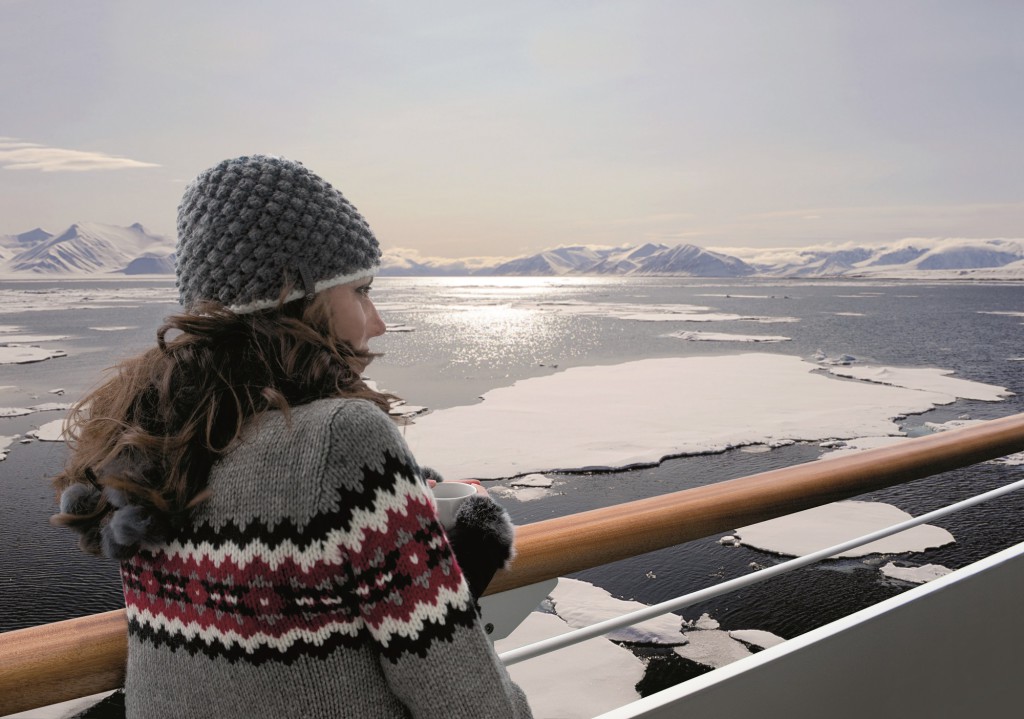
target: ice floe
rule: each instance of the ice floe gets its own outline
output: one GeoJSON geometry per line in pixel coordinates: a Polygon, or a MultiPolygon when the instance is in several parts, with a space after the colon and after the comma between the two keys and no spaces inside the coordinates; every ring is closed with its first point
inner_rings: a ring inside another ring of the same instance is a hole
{"type": "Polygon", "coordinates": [[[903,433],[893,419],[954,402],[957,395],[1001,399],[1003,388],[939,376],[937,383],[944,392],[874,383],[839,381],[819,371],[819,365],[792,356],[746,352],[738,355],[647,359],[617,365],[572,368],[487,392],[479,404],[442,409],[418,418],[403,430],[416,456],[448,477],[504,478],[545,471],[617,468],[654,464],[666,457],[714,452],[754,444],[777,445],[786,442],[896,435],[903,433]]]}
{"type": "Polygon", "coordinates": [[[883,436],[881,437],[862,437],[841,441],[829,442],[827,446],[832,447],[831,451],[822,454],[820,459],[832,459],[866,450],[889,446],[907,441],[909,437],[897,436],[883,436]]]}
{"type": "Polygon", "coordinates": [[[728,632],[730,637],[747,645],[760,649],[765,649],[778,644],[783,643],[785,639],[765,630],[736,630],[728,632]]]}
{"type": "Polygon", "coordinates": [[[688,644],[676,647],[672,650],[679,656],[707,667],[716,668],[721,667],[752,654],[745,644],[731,637],[728,632],[716,630],[699,630],[689,632],[687,636],[689,640],[688,644]]]}
{"type": "Polygon", "coordinates": [[[514,479],[509,485],[513,487],[529,487],[550,488],[553,484],[553,479],[542,474],[530,474],[514,479]]]}
{"type": "Polygon", "coordinates": [[[929,564],[918,567],[901,567],[897,566],[892,562],[890,562],[880,568],[881,573],[888,577],[916,584],[922,584],[938,578],[950,573],[952,570],[941,565],[929,564]]]}
{"type": "Polygon", "coordinates": [[[177,304],[177,292],[173,285],[155,285],[151,287],[118,287],[97,285],[85,291],[74,288],[51,288],[29,291],[14,289],[0,289],[0,314],[19,314],[23,312],[60,310],[133,308],[138,307],[140,303],[169,303],[177,304]]]}
{"type": "Polygon", "coordinates": [[[491,487],[490,491],[501,496],[510,497],[522,502],[532,501],[552,495],[551,488],[554,483],[553,479],[541,474],[530,474],[513,479],[508,486],[491,487]]]}
{"type": "Polygon", "coordinates": [[[124,331],[133,330],[139,328],[136,326],[96,326],[88,328],[91,330],[105,332],[124,331]]]}
{"type": "MultiPolygon", "coordinates": [[[[926,422],[924,426],[934,432],[940,432],[983,424],[984,420],[958,419],[940,423],[926,422]]],[[[1015,466],[1024,464],[1024,452],[1020,452],[987,461],[986,464],[999,464],[1015,466]]]]}
{"type": "MultiPolygon", "coordinates": [[[[566,578],[560,578],[550,596],[555,613],[573,628],[582,628],[647,607],[639,602],[616,599],[606,591],[587,582],[566,578]]],[[[687,641],[682,632],[683,621],[680,616],[669,613],[632,626],[617,630],[605,635],[609,640],[629,643],[646,644],[679,645],[687,641]]]]}
{"type": "MultiPolygon", "coordinates": [[[[716,668],[751,654],[750,647],[763,648],[785,641],[781,637],[762,630],[722,631],[718,622],[706,614],[690,623],[671,613],[640,624],[643,629],[630,634],[619,633],[591,639],[576,645],[512,665],[509,669],[512,678],[524,689],[536,717],[590,717],[637,699],[635,685],[643,678],[644,664],[630,651],[612,641],[667,644],[680,656],[709,668],[716,668]]],[[[614,599],[608,592],[583,581],[560,578],[550,598],[555,615],[535,611],[508,637],[495,643],[496,650],[501,653],[647,606],[640,603],[614,599]]]]}
{"type": "Polygon", "coordinates": [[[8,345],[4,346],[0,346],[0,364],[25,364],[43,361],[54,358],[67,356],[63,350],[14,345],[8,345]]]}
{"type": "Polygon", "coordinates": [[[17,434],[14,436],[0,436],[0,461],[6,459],[10,445],[20,438],[17,434]]]}
{"type": "Polygon", "coordinates": [[[38,412],[65,410],[70,409],[71,403],[45,403],[25,408],[23,407],[0,407],[0,418],[24,416],[38,412]]]}
{"type": "Polygon", "coordinates": [[[784,336],[756,335],[747,335],[724,333],[696,331],[681,331],[666,335],[687,341],[743,342],[748,343],[773,343],[789,341],[792,339],[784,336]]]}
{"type": "MultiPolygon", "coordinates": [[[[878,502],[842,501],[806,510],[738,529],[735,533],[743,545],[771,553],[792,556],[802,556],[910,519],[911,515],[893,506],[878,502]]],[[[861,557],[871,554],[891,554],[922,551],[943,546],[955,541],[951,533],[944,529],[930,525],[920,525],[891,536],[839,553],[836,557],[861,557]]]]}
{"type": "Polygon", "coordinates": [[[826,370],[834,375],[898,387],[943,393],[955,397],[986,401],[999,401],[1014,394],[1005,388],[952,377],[953,370],[934,368],[917,368],[866,366],[831,366],[826,370]]]}
{"type": "Polygon", "coordinates": [[[65,419],[54,420],[41,425],[38,429],[27,432],[25,436],[30,436],[42,441],[46,441],[59,442],[64,441],[65,419]]]}
{"type": "Polygon", "coordinates": [[[0,336],[0,343],[9,345],[13,344],[20,345],[58,341],[69,339],[70,335],[53,335],[31,334],[5,334],[0,336]]]}
{"type": "Polygon", "coordinates": [[[537,306],[544,310],[581,315],[593,315],[627,320],[649,322],[699,322],[748,321],[765,323],[786,322],[797,322],[800,318],[790,317],[748,316],[732,313],[718,312],[709,307],[697,305],[676,304],[593,303],[568,300],[556,302],[540,302],[537,306]]]}
{"type": "MultiPolygon", "coordinates": [[[[525,691],[535,719],[586,719],[627,704],[640,698],[634,686],[644,677],[645,665],[632,652],[599,636],[573,646],[509,666],[510,677],[525,691]]],[[[495,642],[495,649],[500,653],[568,632],[572,628],[557,616],[534,611],[506,638],[495,642]]]]}

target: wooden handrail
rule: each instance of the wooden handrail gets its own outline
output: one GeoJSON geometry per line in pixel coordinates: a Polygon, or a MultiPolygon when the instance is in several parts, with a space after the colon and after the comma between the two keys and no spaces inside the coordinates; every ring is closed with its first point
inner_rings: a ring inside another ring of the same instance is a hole
{"type": "MultiPolygon", "coordinates": [[[[1018,452],[1024,450],[1024,413],[970,427],[913,439],[893,446],[866,451],[826,461],[816,461],[687,490],[530,524],[516,529],[517,557],[511,569],[498,574],[487,589],[488,595],[567,574],[864,493],[1018,452]]],[[[127,641],[124,609],[0,634],[0,716],[116,688],[123,683],[127,641]]]]}

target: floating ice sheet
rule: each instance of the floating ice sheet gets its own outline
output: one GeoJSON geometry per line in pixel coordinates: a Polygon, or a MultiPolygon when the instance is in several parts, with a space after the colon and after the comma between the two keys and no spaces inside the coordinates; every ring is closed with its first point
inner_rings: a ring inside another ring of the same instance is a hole
{"type": "Polygon", "coordinates": [[[9,448],[19,437],[17,436],[0,436],[0,461],[6,459],[9,448]]]}
{"type": "Polygon", "coordinates": [[[880,570],[884,576],[916,584],[922,584],[933,580],[950,573],[952,570],[941,565],[929,564],[918,567],[898,567],[892,562],[890,562],[880,568],[880,570]]]}
{"type": "MultiPolygon", "coordinates": [[[[582,628],[647,607],[639,602],[616,599],[610,593],[587,582],[562,577],[550,595],[556,614],[574,628],[582,628]]],[[[620,629],[606,635],[609,640],[631,643],[677,645],[687,642],[682,632],[683,620],[677,615],[669,613],[630,627],[620,629]]]]}
{"type": "Polygon", "coordinates": [[[0,315],[36,311],[88,309],[106,309],[138,307],[140,303],[169,303],[177,304],[177,292],[173,286],[155,285],[151,287],[113,287],[96,285],[85,290],[74,288],[48,288],[30,292],[13,289],[0,289],[0,315]]]}
{"type": "Polygon", "coordinates": [[[870,382],[839,381],[819,371],[819,365],[786,355],[750,353],[725,356],[647,359],[610,366],[572,368],[550,375],[528,379],[485,393],[482,403],[435,411],[403,429],[418,460],[451,478],[502,478],[547,471],[629,467],[655,463],[666,457],[714,452],[752,444],[777,445],[788,440],[815,441],[901,434],[893,419],[954,402],[956,395],[1000,399],[1003,388],[939,376],[944,392],[898,387],[870,382]]]}
{"type": "Polygon", "coordinates": [[[899,387],[944,393],[956,397],[986,401],[1000,401],[1013,394],[1005,388],[952,377],[953,370],[934,368],[909,368],[870,366],[830,366],[827,371],[838,376],[856,379],[899,387]]]}
{"type": "Polygon", "coordinates": [[[899,436],[885,436],[883,437],[861,437],[835,443],[838,446],[834,449],[821,455],[820,459],[832,459],[866,450],[889,446],[907,441],[910,438],[899,436]]]}
{"type": "Polygon", "coordinates": [[[799,318],[789,317],[746,316],[733,313],[718,312],[709,307],[696,305],[678,304],[593,303],[571,300],[557,302],[542,302],[537,305],[544,310],[583,315],[592,315],[644,322],[698,322],[749,321],[765,323],[782,322],[797,322],[799,318]]]}
{"type": "Polygon", "coordinates": [[[67,356],[65,351],[54,349],[47,349],[36,347],[16,346],[0,346],[0,364],[25,364],[43,361],[53,358],[67,356]]]}
{"type": "MultiPolygon", "coordinates": [[[[743,545],[771,553],[792,556],[802,556],[910,519],[911,515],[891,505],[875,502],[843,501],[817,507],[738,529],[735,533],[743,545]]],[[[947,530],[930,525],[921,525],[842,553],[837,557],[860,557],[872,554],[890,554],[922,551],[943,546],[956,541],[947,530]]]]}
{"type": "Polygon", "coordinates": [[[792,339],[785,336],[755,335],[746,335],[714,332],[692,331],[681,331],[666,335],[687,341],[743,342],[744,343],[773,343],[789,341],[792,339]]]}
{"type": "Polygon", "coordinates": [[[27,433],[28,436],[32,436],[41,441],[61,442],[65,439],[64,434],[65,420],[64,418],[48,422],[40,426],[37,430],[33,430],[27,433]]]}
{"type": "MultiPolygon", "coordinates": [[[[525,692],[536,719],[586,719],[627,704],[640,698],[634,687],[643,677],[645,669],[643,664],[632,652],[601,637],[597,637],[573,646],[513,665],[509,669],[510,676],[525,692]]],[[[500,653],[568,632],[572,628],[556,615],[534,612],[508,637],[495,643],[495,649],[500,653]]]]}
{"type": "Polygon", "coordinates": [[[784,642],[785,639],[765,630],[736,630],[728,632],[730,637],[745,644],[762,649],[768,648],[784,642]]]}

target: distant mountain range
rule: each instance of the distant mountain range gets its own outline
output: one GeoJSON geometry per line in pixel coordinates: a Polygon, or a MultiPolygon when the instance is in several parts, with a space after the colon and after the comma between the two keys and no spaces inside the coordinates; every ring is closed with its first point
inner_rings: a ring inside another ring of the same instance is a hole
{"type": "Polygon", "coordinates": [[[94,223],[75,223],[57,236],[38,228],[16,235],[0,237],[0,273],[11,275],[74,275],[116,272],[126,274],[160,273],[173,272],[174,240],[147,232],[143,226],[137,223],[127,227],[94,223]]]}
{"type": "MultiPolygon", "coordinates": [[[[825,278],[1024,279],[1024,239],[991,239],[915,238],[882,245],[858,246],[851,245],[761,249],[740,248],[708,250],[691,244],[671,245],[650,243],[610,248],[578,246],[560,247],[516,258],[424,258],[414,251],[398,249],[384,253],[381,276],[561,276],[565,275],[678,276],[717,278],[767,277],[782,278],[825,278]]],[[[7,276],[73,276],[107,274],[135,275],[172,274],[174,270],[174,239],[148,232],[140,223],[126,227],[93,223],[76,223],[57,236],[38,228],[16,235],[0,236],[0,274],[7,276]]]]}

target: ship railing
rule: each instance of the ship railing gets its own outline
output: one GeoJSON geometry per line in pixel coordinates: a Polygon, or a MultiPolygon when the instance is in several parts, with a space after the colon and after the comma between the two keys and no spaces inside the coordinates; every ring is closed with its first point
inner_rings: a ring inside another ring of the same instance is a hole
{"type": "MultiPolygon", "coordinates": [[[[512,568],[495,576],[486,594],[495,595],[520,590],[572,573],[720,533],[806,509],[1024,451],[1024,413],[836,458],[816,461],[641,500],[529,524],[516,529],[517,556],[512,568]]],[[[0,634],[0,716],[112,690],[123,684],[127,645],[127,627],[124,609],[0,634]]]]}

